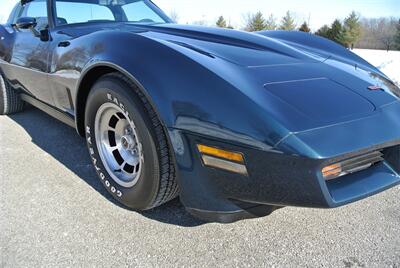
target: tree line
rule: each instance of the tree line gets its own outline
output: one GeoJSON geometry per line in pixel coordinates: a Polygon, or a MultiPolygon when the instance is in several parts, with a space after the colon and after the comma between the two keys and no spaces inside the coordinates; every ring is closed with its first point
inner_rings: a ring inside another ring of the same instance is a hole
{"type": "MultiPolygon", "coordinates": [[[[393,18],[388,18],[372,19],[362,18],[357,13],[353,11],[342,21],[337,19],[330,25],[325,25],[318,29],[314,34],[327,38],[343,46],[351,49],[355,47],[361,48],[380,49],[385,49],[387,50],[396,49],[400,50],[400,21],[393,18]]],[[[280,30],[295,31],[295,30],[312,33],[308,22],[304,21],[302,24],[298,25],[295,20],[291,12],[287,11],[285,15],[279,20],[272,14],[265,18],[262,12],[258,12],[253,14],[247,14],[245,17],[245,27],[242,29],[250,32],[266,30],[280,30]]],[[[216,27],[229,28],[234,29],[226,20],[223,16],[220,16],[216,22],[216,27]]]]}
{"type": "Polygon", "coordinates": [[[393,18],[362,18],[361,21],[361,27],[362,35],[356,44],[356,47],[360,48],[381,49],[389,50],[392,49],[400,49],[400,21],[393,18]]]}

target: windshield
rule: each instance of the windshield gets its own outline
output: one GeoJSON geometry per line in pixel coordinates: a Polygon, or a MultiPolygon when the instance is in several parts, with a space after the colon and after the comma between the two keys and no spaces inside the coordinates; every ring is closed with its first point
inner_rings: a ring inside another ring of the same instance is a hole
{"type": "Polygon", "coordinates": [[[56,0],[57,21],[57,25],[61,25],[81,23],[106,22],[128,22],[144,24],[157,24],[170,22],[169,18],[156,6],[148,0],[56,0]]]}

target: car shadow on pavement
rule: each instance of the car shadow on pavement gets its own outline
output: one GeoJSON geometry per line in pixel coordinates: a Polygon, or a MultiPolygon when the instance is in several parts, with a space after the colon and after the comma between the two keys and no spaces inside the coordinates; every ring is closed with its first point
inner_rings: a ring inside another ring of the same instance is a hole
{"type": "MultiPolygon", "coordinates": [[[[99,180],[90,160],[86,145],[85,140],[78,135],[74,129],[60,122],[41,111],[35,108],[28,108],[25,112],[9,116],[9,117],[26,131],[30,135],[32,142],[53,157],[78,176],[105,198],[118,206],[136,213],[138,213],[120,204],[108,193],[99,180]]],[[[191,216],[177,198],[157,208],[143,212],[138,212],[142,215],[153,220],[169,224],[177,225],[185,227],[194,227],[206,223],[191,216]]]]}

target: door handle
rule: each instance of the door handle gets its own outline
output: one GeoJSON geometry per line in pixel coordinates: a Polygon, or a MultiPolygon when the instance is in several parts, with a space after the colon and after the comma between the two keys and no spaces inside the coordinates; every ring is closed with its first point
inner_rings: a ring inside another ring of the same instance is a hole
{"type": "Polygon", "coordinates": [[[71,43],[68,41],[63,41],[59,43],[58,46],[59,47],[68,47],[71,43]]]}

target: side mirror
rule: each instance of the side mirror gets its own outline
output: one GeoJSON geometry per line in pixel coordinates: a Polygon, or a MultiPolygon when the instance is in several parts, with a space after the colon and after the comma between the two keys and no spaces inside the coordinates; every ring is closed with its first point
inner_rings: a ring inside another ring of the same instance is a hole
{"type": "Polygon", "coordinates": [[[35,18],[29,17],[22,17],[18,19],[15,25],[17,28],[22,29],[31,29],[36,27],[37,26],[37,22],[35,18]]]}

